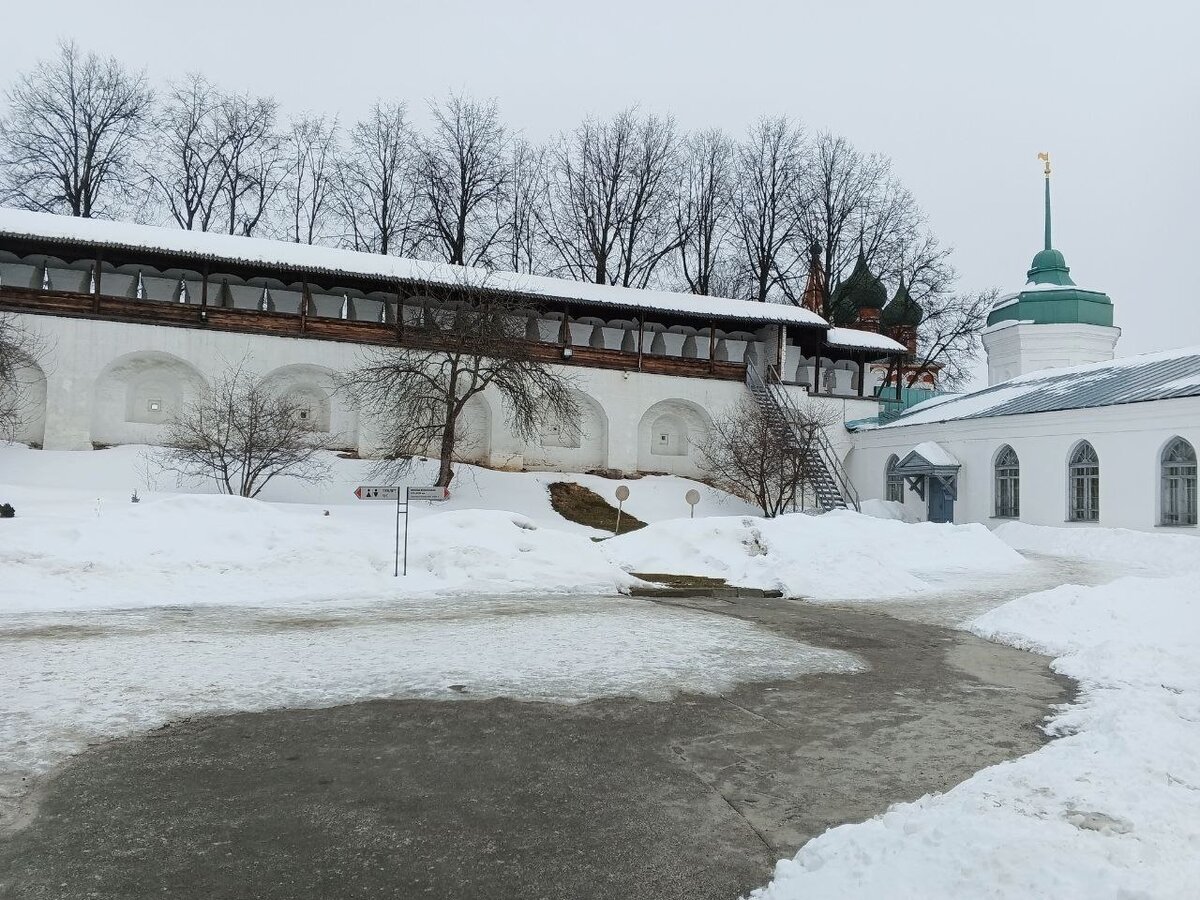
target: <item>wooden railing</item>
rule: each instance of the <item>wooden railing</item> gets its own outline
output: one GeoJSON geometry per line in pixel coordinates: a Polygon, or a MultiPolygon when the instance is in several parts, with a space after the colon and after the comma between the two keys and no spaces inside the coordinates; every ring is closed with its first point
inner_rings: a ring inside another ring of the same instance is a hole
{"type": "MultiPolygon", "coordinates": [[[[337,341],[365,344],[412,346],[428,342],[426,337],[392,324],[253,310],[133,299],[121,297],[4,286],[0,288],[0,311],[18,312],[129,323],[337,341]]],[[[539,359],[564,365],[738,381],[745,378],[745,366],[739,363],[621,351],[572,345],[568,357],[562,344],[529,341],[530,352],[539,359]]]]}

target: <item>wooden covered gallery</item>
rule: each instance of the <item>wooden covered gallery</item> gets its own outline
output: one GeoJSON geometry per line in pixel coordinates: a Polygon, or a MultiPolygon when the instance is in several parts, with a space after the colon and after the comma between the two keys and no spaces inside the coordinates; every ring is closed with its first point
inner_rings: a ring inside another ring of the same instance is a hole
{"type": "Polygon", "coordinates": [[[527,320],[525,333],[538,355],[564,365],[713,379],[743,380],[747,361],[776,369],[783,381],[807,387],[812,394],[873,397],[869,364],[901,359],[905,347],[881,334],[831,327],[819,315],[798,307],[577,282],[537,276],[469,269],[323,247],[0,209],[0,310],[165,326],[360,343],[404,345],[421,339],[416,328],[427,306],[452,304],[482,292],[501,292],[527,320]]]}

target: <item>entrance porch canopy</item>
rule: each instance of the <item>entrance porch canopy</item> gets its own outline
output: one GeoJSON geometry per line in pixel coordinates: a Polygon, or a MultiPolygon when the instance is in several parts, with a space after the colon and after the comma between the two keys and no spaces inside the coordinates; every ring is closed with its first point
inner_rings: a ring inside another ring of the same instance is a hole
{"type": "Polygon", "coordinates": [[[925,499],[925,485],[928,478],[936,478],[944,484],[951,498],[957,500],[957,479],[961,464],[952,454],[936,442],[928,441],[916,446],[905,455],[895,467],[895,473],[903,476],[908,487],[923,500],[925,499]]]}

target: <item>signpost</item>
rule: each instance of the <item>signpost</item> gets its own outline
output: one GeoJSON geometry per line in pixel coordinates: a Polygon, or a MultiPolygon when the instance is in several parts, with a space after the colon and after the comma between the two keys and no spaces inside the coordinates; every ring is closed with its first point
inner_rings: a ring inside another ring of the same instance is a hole
{"type": "Polygon", "coordinates": [[[622,511],[623,502],[629,497],[630,493],[629,488],[623,484],[616,487],[615,495],[618,502],[618,511],[616,521],[616,528],[613,535],[619,535],[619,529],[622,511]]]}
{"type": "Polygon", "coordinates": [[[395,501],[396,505],[395,552],[394,577],[401,575],[401,542],[400,513],[404,512],[403,547],[403,574],[407,575],[407,560],[409,505],[413,501],[441,502],[449,499],[449,487],[365,486],[360,486],[353,492],[357,499],[364,500],[395,501]]]}
{"type": "Polygon", "coordinates": [[[694,513],[695,507],[699,502],[701,498],[699,492],[695,489],[689,489],[685,495],[685,500],[688,504],[690,508],[690,518],[694,518],[694,513]]]}

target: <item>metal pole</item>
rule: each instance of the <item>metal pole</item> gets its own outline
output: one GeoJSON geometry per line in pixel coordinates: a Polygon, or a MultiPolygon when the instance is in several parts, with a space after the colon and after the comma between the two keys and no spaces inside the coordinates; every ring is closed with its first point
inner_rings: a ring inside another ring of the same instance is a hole
{"type": "Polygon", "coordinates": [[[408,539],[409,509],[410,506],[408,496],[409,488],[405,488],[405,516],[404,539],[404,565],[403,569],[405,577],[407,573],[407,555],[408,539]]]}
{"type": "Polygon", "coordinates": [[[399,577],[400,528],[400,495],[397,489],[396,505],[395,534],[394,577],[399,577]]]}
{"type": "Polygon", "coordinates": [[[618,536],[622,510],[623,501],[618,500],[618,514],[616,520],[616,527],[614,532],[614,536],[618,536]]]}

